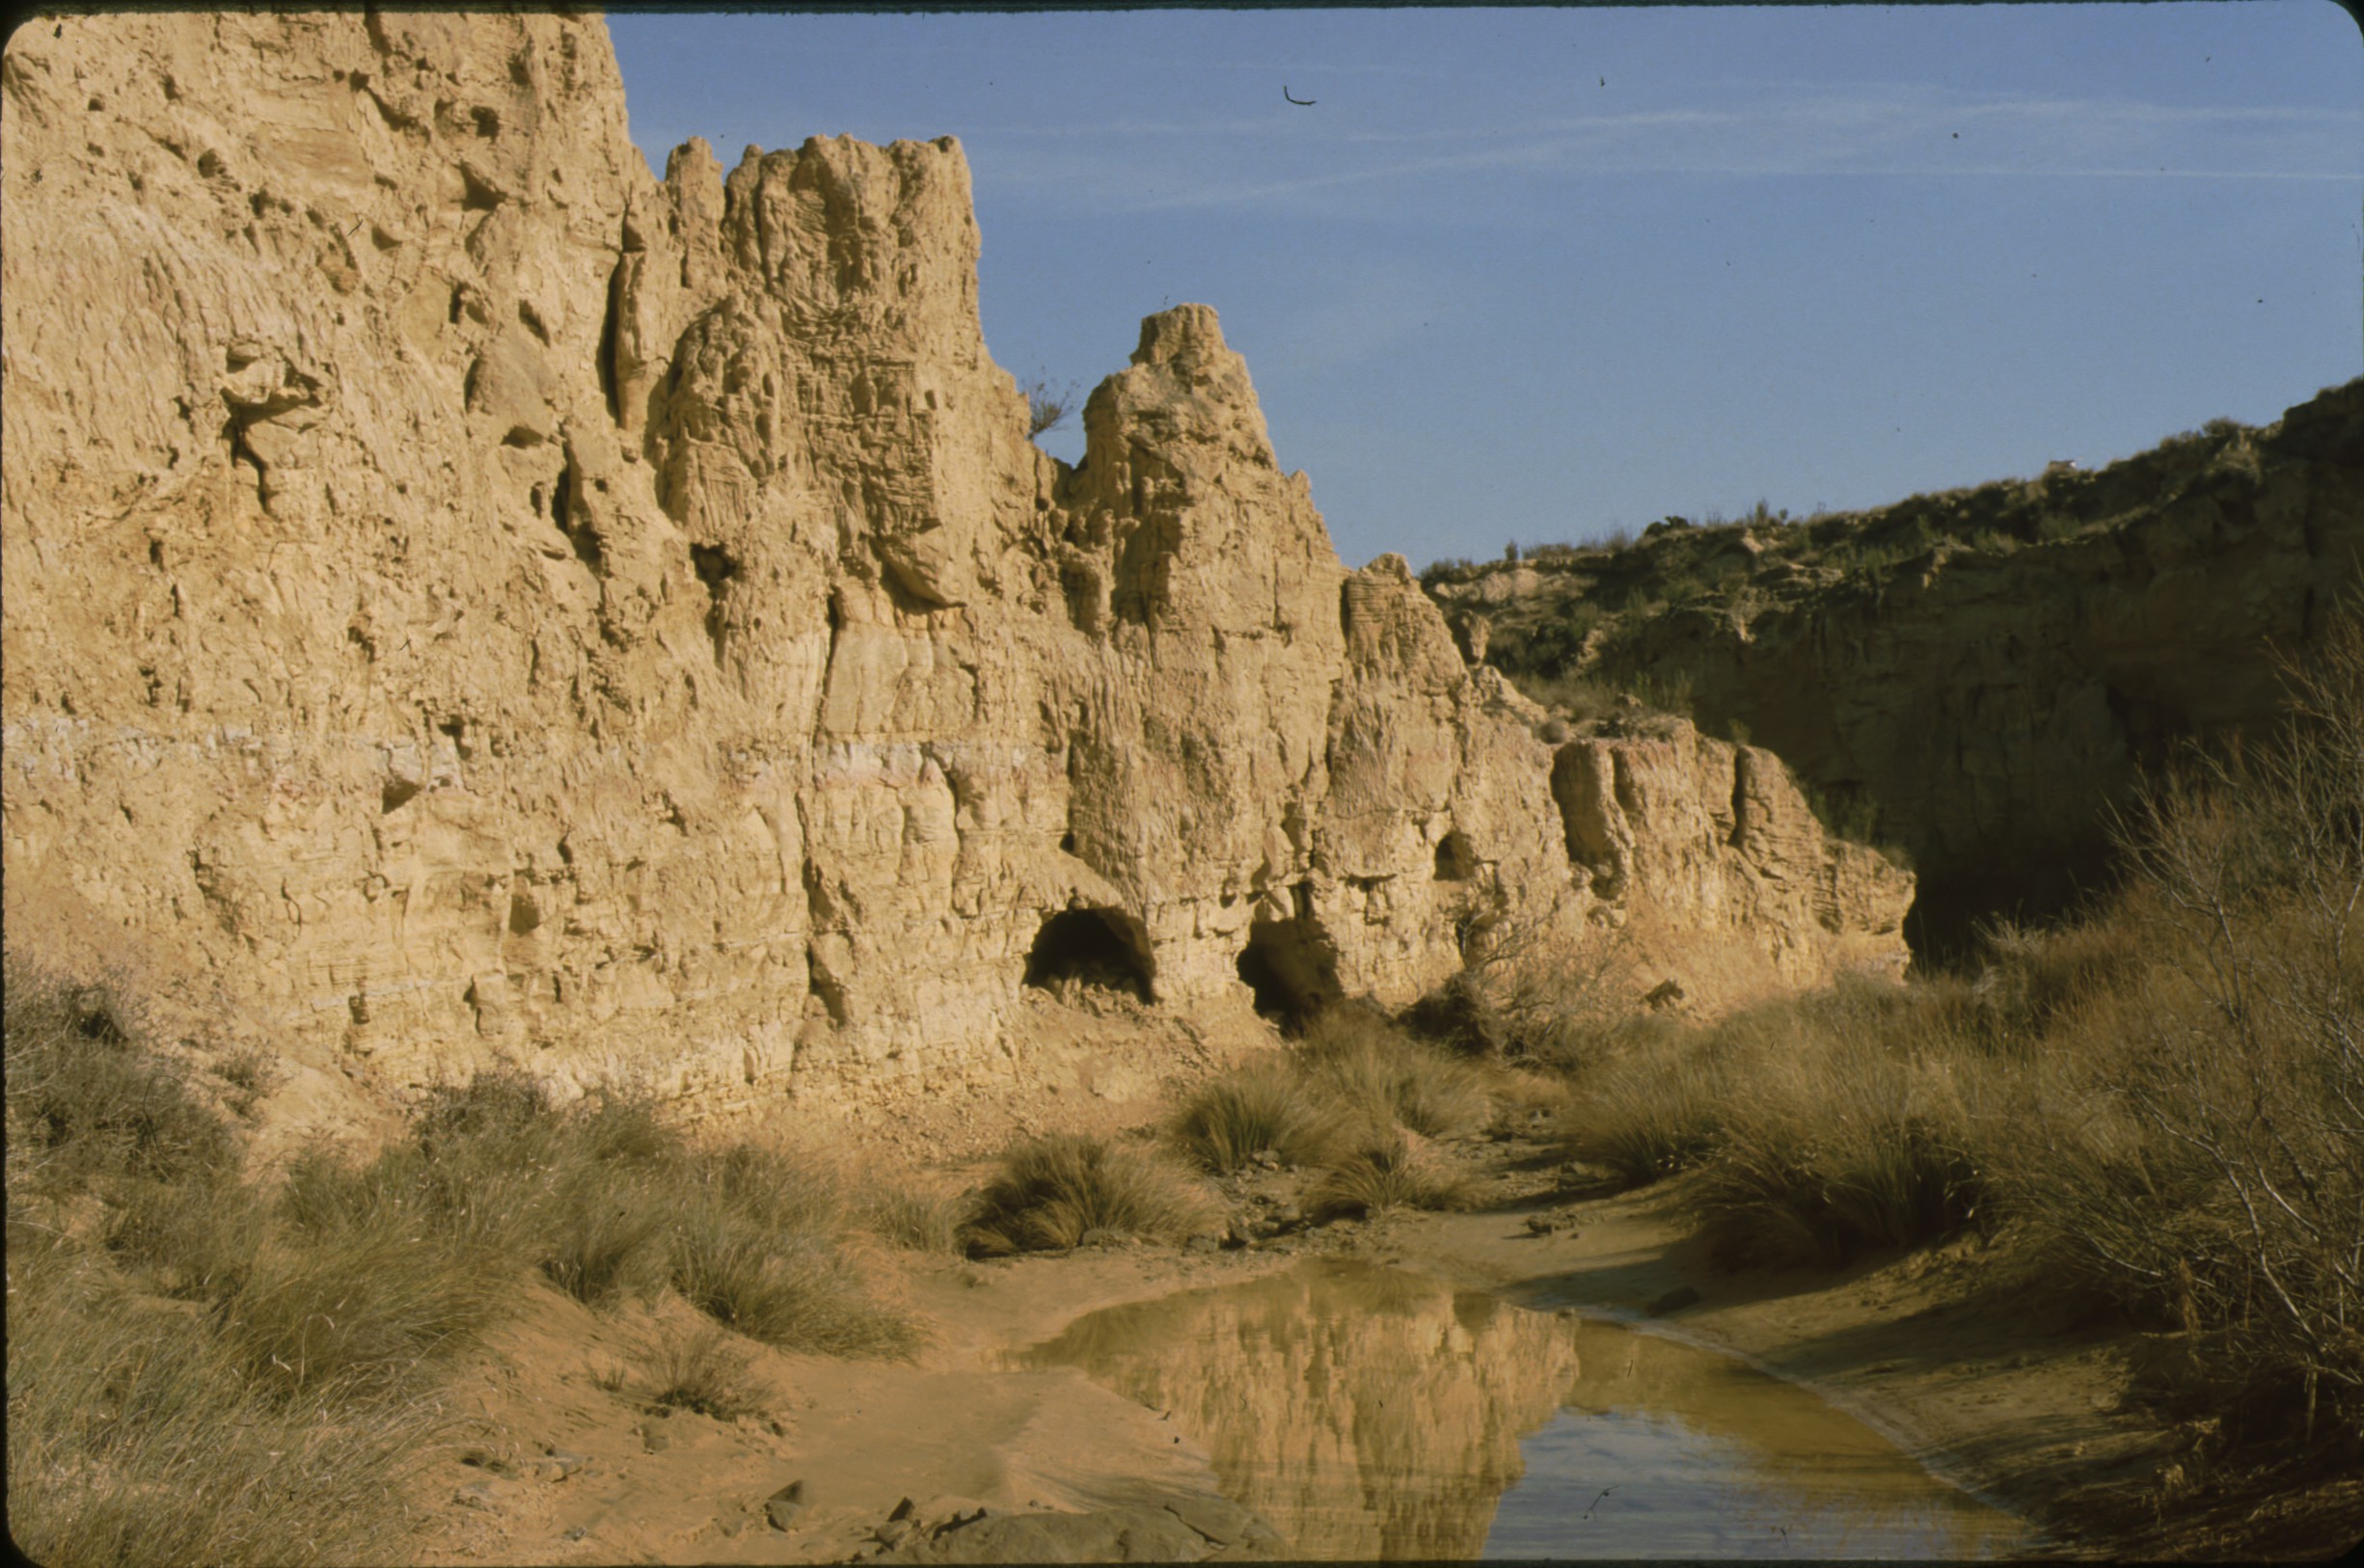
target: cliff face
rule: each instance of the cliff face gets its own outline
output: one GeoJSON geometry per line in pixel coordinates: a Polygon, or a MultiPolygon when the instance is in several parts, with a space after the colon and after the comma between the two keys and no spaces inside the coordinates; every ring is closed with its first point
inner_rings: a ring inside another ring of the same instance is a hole
{"type": "Polygon", "coordinates": [[[1989,914],[2046,911],[2106,870],[2109,811],[2127,802],[2143,768],[2170,756],[2177,742],[2269,724],[2284,707],[2278,660],[2302,653],[2364,571],[2364,381],[2327,392],[2258,431],[2222,422],[2091,474],[2059,469],[2039,479],[1916,499],[1880,512],[1793,524],[1772,519],[1716,527],[1660,527],[1625,551],[1555,551],[1517,566],[1431,574],[1430,586],[1464,638],[1479,637],[1489,660],[1524,676],[1642,680],[1682,698],[1702,726],[1723,733],[1737,723],[1815,787],[1852,830],[1909,849],[1920,879],[1919,936],[1943,951],[1989,914]]]}
{"type": "Polygon", "coordinates": [[[1248,996],[1280,1013],[1350,991],[1404,1002],[1452,974],[1470,928],[1585,928],[1646,906],[1664,926],[1735,938],[1786,979],[1896,953],[1906,879],[1823,841],[1777,762],[1692,737],[1656,794],[1611,788],[1608,850],[1573,852],[1539,712],[1491,670],[1471,670],[1399,558],[1345,571],[1298,475],[1278,469],[1245,368],[1204,306],[1151,316],[1130,364],[1089,399],[1086,460],[1071,472],[1029,443],[1024,399],[983,347],[966,167],[957,144],[813,142],[722,169],[693,141],[653,180],[627,138],[619,79],[600,22],[552,14],[76,17],[19,32],[5,56],[5,855],[129,928],[183,947],[283,1029],[341,1051],[357,1076],[407,1083],[530,1046],[558,1078],[632,1066],[718,1104],[814,1085],[967,1075],[997,1058],[1027,983],[1094,978],[1165,1004],[1248,996]],[[1600,878],[1591,862],[1698,839],[1665,877],[1600,878]]]}

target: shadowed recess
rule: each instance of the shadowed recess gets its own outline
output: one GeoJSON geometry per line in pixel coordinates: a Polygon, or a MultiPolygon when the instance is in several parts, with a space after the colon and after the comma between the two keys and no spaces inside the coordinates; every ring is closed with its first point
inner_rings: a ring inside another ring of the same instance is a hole
{"type": "Polygon", "coordinates": [[[1029,951],[1024,985],[1050,990],[1070,982],[1125,991],[1145,1002],[1154,999],[1154,962],[1141,923],[1123,911],[1105,906],[1064,909],[1046,918],[1029,951]]]}
{"type": "Polygon", "coordinates": [[[1314,920],[1300,916],[1283,921],[1257,921],[1251,925],[1248,943],[1237,960],[1237,975],[1253,991],[1256,1011],[1293,1034],[1344,994],[1338,980],[1336,950],[1314,920]]]}

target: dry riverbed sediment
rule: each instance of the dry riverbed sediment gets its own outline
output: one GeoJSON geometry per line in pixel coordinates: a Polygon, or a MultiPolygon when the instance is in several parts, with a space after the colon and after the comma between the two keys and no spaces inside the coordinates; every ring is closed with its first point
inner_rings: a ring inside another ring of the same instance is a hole
{"type": "Polygon", "coordinates": [[[1454,1214],[1399,1213],[1315,1228],[1287,1225],[1285,1172],[1229,1182],[1245,1245],[1197,1250],[1128,1244],[990,1262],[880,1252],[875,1277],[928,1327],[927,1343],[911,1363],[843,1361],[747,1347],[765,1409],[729,1419],[654,1406],[642,1386],[648,1346],[689,1329],[641,1311],[597,1316],[552,1291],[491,1343],[456,1388],[482,1438],[421,1479],[443,1523],[432,1549],[440,1561],[780,1563],[850,1560],[1161,1560],[1297,1555],[1307,1549],[1224,1495],[1208,1437],[1181,1411],[1136,1403],[1072,1367],[1026,1363],[1020,1355],[1102,1309],[1252,1281],[1326,1254],[1392,1266],[1546,1313],[1571,1309],[1736,1356],[1816,1393],[1869,1425],[1934,1474],[2026,1521],[2032,1554],[2325,1556],[2357,1498],[2334,1485],[2296,1501],[2206,1500],[2205,1451],[2193,1434],[2127,1399],[2124,1331],[2036,1310],[2004,1250],[1970,1241],[1831,1271],[1719,1273],[1685,1222],[1679,1184],[1601,1196],[1541,1138],[1462,1144],[1448,1151],[1477,1182],[1477,1206],[1454,1214]]]}

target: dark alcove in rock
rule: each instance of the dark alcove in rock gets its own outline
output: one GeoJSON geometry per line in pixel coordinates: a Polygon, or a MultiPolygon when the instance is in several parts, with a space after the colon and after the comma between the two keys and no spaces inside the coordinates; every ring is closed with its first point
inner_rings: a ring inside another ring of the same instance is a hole
{"type": "Polygon", "coordinates": [[[1039,988],[1055,989],[1070,982],[1125,991],[1146,1002],[1154,998],[1154,966],[1145,932],[1138,921],[1123,910],[1101,906],[1060,910],[1046,919],[1029,952],[1023,984],[1039,988]]]}

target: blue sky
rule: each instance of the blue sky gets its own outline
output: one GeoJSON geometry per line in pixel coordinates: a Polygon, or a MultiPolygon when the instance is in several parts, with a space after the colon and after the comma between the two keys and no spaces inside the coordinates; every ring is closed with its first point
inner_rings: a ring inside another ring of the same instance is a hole
{"type": "MultiPolygon", "coordinates": [[[[2332,0],[2221,0],[2149,5],[902,14],[613,14],[634,138],[657,169],[679,141],[702,134],[725,162],[819,134],[963,140],[983,234],[980,303],[989,348],[1020,380],[1089,386],[1127,363],[1143,314],[1187,300],[1213,305],[1254,377],[1283,467],[1305,470],[1344,557],[1499,555],[1505,544],[1584,539],[1664,516],[1863,506],[2077,459],[2090,468],[2222,415],[2256,423],[2364,369],[2364,42],[2332,0]]],[[[1081,447],[1074,420],[1044,444],[1071,461],[1081,447]]]]}

